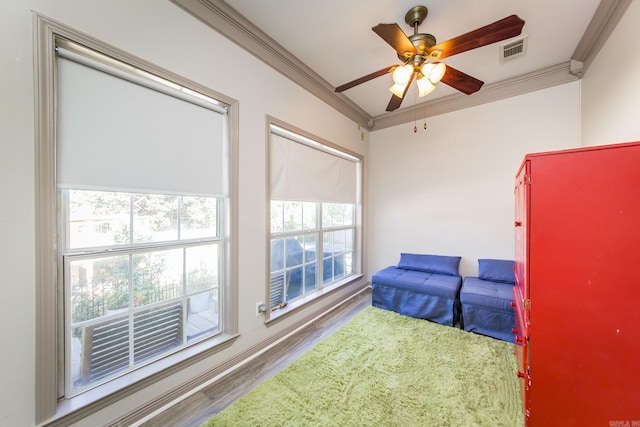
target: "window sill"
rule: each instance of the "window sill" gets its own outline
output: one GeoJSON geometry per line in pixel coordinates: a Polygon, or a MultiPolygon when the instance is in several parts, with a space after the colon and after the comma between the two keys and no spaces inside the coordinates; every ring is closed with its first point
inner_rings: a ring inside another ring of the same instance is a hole
{"type": "Polygon", "coordinates": [[[71,398],[60,400],[55,415],[41,425],[48,426],[58,426],[69,425],[98,411],[132,394],[137,392],[162,379],[174,374],[187,367],[204,359],[212,354],[230,346],[238,338],[239,334],[228,335],[223,333],[184,349],[110,381],[71,398]]]}
{"type": "Polygon", "coordinates": [[[279,309],[267,314],[268,316],[264,323],[268,324],[274,322],[284,317],[293,312],[297,311],[303,307],[308,306],[309,303],[316,301],[330,294],[339,289],[343,288],[349,284],[353,284],[360,281],[365,278],[363,274],[354,274],[345,278],[308,295],[287,304],[286,308],[279,309]]]}

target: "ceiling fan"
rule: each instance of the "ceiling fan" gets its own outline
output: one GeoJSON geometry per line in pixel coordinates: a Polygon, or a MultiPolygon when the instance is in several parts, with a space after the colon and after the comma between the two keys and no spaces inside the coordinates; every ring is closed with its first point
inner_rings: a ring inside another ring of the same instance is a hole
{"type": "Polygon", "coordinates": [[[399,108],[413,79],[416,79],[420,96],[424,96],[435,89],[435,84],[440,81],[468,95],[477,92],[485,83],[473,77],[439,61],[447,57],[520,35],[525,22],[516,15],[512,15],[488,25],[437,44],[434,35],[418,32],[418,28],[428,14],[428,9],[424,6],[415,6],[406,13],[404,21],[414,29],[414,34],[408,37],[396,23],[388,24],[380,23],[371,29],[395,49],[402,64],[394,64],[337,87],[335,92],[341,92],[391,72],[395,84],[389,89],[393,94],[385,111],[392,111],[399,108]]]}

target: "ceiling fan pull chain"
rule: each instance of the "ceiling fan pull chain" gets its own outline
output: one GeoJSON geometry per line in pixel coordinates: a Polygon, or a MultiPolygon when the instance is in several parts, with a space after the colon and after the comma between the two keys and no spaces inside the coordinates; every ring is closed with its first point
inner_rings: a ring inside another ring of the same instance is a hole
{"type": "Polygon", "coordinates": [[[425,115],[423,128],[426,130],[427,128],[426,117],[427,119],[427,103],[425,99],[425,115]]]}

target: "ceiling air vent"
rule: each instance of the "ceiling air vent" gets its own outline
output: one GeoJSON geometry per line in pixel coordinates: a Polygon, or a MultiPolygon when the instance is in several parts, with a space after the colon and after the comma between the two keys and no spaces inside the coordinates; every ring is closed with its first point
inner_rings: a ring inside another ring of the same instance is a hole
{"type": "Polygon", "coordinates": [[[500,46],[500,61],[503,62],[521,57],[525,55],[526,49],[526,44],[527,38],[526,36],[513,41],[509,42],[500,46]]]}

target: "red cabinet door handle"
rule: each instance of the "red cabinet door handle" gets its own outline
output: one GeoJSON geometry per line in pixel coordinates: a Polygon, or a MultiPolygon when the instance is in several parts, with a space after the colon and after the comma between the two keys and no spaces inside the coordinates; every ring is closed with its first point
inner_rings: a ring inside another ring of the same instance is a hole
{"type": "Polygon", "coordinates": [[[517,227],[518,227],[522,226],[522,222],[520,221],[515,221],[514,225],[517,227]]]}
{"type": "Polygon", "coordinates": [[[523,342],[523,338],[519,336],[515,336],[515,342],[517,343],[521,343],[523,342]]]}
{"type": "Polygon", "coordinates": [[[518,371],[517,373],[517,377],[520,378],[524,378],[525,376],[526,375],[522,372],[518,371]]]}

